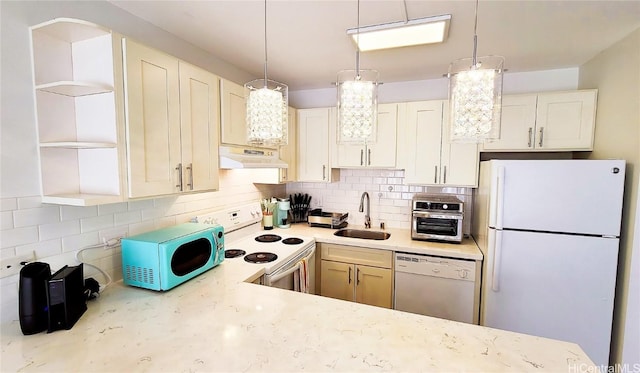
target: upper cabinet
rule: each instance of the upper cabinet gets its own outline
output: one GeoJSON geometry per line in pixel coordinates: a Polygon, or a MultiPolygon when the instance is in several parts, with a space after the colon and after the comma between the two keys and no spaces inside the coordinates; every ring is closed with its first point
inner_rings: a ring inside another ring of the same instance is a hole
{"type": "Polygon", "coordinates": [[[124,39],[123,44],[125,60],[126,118],[127,134],[129,197],[133,198],[154,196],[194,191],[214,190],[218,188],[218,131],[219,126],[218,101],[218,78],[214,75],[183,62],[174,57],[132,41],[124,39]]]}
{"type": "Polygon", "coordinates": [[[221,78],[220,85],[221,135],[221,144],[230,145],[247,146],[246,104],[246,100],[243,86],[221,78]]]}
{"type": "Polygon", "coordinates": [[[42,202],[83,206],[119,202],[126,199],[124,192],[125,185],[124,172],[125,141],[121,106],[122,98],[122,68],[119,38],[103,27],[84,21],[65,18],[60,18],[32,27],[31,33],[36,104],[42,202]]]}
{"type": "Polygon", "coordinates": [[[520,151],[524,150],[545,151],[588,151],[593,149],[597,90],[583,90],[579,91],[554,92],[508,96],[503,96],[500,139],[487,141],[483,145],[484,151],[520,151]]]}
{"type": "Polygon", "coordinates": [[[335,139],[335,108],[316,108],[314,109],[299,109],[297,118],[298,126],[298,181],[325,182],[329,182],[333,180],[335,175],[331,168],[330,159],[330,150],[333,145],[330,143],[330,139],[335,139]]]}
{"type": "Polygon", "coordinates": [[[450,186],[468,186],[472,187],[477,185],[477,173],[479,158],[478,144],[469,143],[449,143],[449,128],[446,101],[439,100],[435,101],[407,102],[401,112],[401,125],[398,131],[400,135],[398,146],[398,156],[399,168],[405,168],[405,183],[412,184],[450,186]]]}
{"type": "Polygon", "coordinates": [[[337,167],[350,168],[396,168],[396,145],[398,114],[398,104],[378,104],[378,120],[377,129],[364,144],[356,144],[340,143],[338,133],[338,138],[335,155],[337,167]]]}

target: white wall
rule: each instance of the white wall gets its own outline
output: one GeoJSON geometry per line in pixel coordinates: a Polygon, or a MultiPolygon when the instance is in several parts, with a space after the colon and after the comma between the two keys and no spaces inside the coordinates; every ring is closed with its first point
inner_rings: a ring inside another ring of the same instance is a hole
{"type": "Polygon", "coordinates": [[[618,158],[627,161],[622,227],[615,306],[611,358],[612,363],[640,364],[640,320],[640,309],[638,292],[640,277],[637,267],[640,243],[640,237],[637,233],[638,206],[640,174],[640,28],[599,54],[580,68],[579,88],[598,88],[598,101],[594,149],[589,157],[595,159],[618,158]],[[630,264],[635,261],[635,268],[630,264]]]}
{"type": "MultiPolygon", "coordinates": [[[[552,70],[517,73],[505,73],[503,81],[503,94],[514,94],[547,91],[570,90],[577,89],[579,68],[567,68],[552,70]]],[[[448,78],[402,82],[384,82],[379,88],[378,100],[380,103],[401,102],[427,100],[446,99],[448,95],[448,78]]],[[[289,98],[291,106],[298,108],[330,107],[336,105],[337,92],[335,87],[328,89],[322,89],[298,91],[290,91],[289,98]]]]}

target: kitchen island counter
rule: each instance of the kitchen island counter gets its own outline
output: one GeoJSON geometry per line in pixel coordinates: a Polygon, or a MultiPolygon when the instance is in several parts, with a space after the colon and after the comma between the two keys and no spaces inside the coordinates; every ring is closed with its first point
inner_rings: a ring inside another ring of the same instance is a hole
{"type": "Polygon", "coordinates": [[[130,287],[117,282],[108,287],[97,300],[89,302],[87,311],[72,329],[28,336],[21,335],[18,321],[2,324],[0,371],[92,371],[325,371],[520,371],[583,371],[594,366],[578,345],[531,336],[289,291],[242,282],[259,274],[253,267],[226,260],[219,266],[165,293],[130,287]]]}

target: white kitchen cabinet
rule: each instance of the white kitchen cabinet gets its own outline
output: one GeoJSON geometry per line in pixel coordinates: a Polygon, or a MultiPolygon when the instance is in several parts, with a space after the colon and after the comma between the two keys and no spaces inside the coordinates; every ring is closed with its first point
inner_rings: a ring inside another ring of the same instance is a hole
{"type": "Polygon", "coordinates": [[[172,56],[126,39],[123,42],[125,59],[126,121],[128,137],[128,151],[129,197],[133,198],[163,195],[192,191],[213,190],[218,188],[218,142],[219,118],[217,109],[218,95],[218,78],[214,75],[183,62],[172,56]]]}
{"type": "Polygon", "coordinates": [[[335,135],[335,108],[316,108],[312,109],[298,109],[298,181],[329,182],[336,178],[336,171],[331,169],[330,158],[330,138],[336,138],[330,134],[335,135]]]}
{"type": "Polygon", "coordinates": [[[484,151],[583,151],[592,150],[595,126],[595,117],[597,90],[583,90],[579,91],[550,92],[535,94],[503,96],[500,139],[486,141],[483,146],[484,151]]]}
{"type": "Polygon", "coordinates": [[[396,144],[397,136],[398,104],[378,104],[378,122],[376,130],[365,143],[351,144],[337,142],[336,149],[336,163],[338,167],[349,168],[396,168],[396,144]]]}
{"type": "Polygon", "coordinates": [[[248,146],[247,139],[246,110],[246,100],[243,86],[221,78],[220,83],[220,99],[221,121],[221,144],[228,145],[248,146]]]}
{"type": "Polygon", "coordinates": [[[83,206],[125,201],[125,174],[124,170],[125,140],[121,102],[122,98],[122,69],[119,37],[101,26],[81,20],[65,18],[59,18],[31,27],[31,34],[37,119],[37,129],[42,202],[83,206]]]}
{"type": "Polygon", "coordinates": [[[463,186],[472,187],[477,185],[477,177],[479,158],[478,144],[472,143],[449,143],[449,127],[446,101],[437,100],[434,101],[408,102],[402,110],[399,130],[400,136],[398,153],[399,167],[405,169],[405,183],[410,184],[451,186],[463,186]]]}

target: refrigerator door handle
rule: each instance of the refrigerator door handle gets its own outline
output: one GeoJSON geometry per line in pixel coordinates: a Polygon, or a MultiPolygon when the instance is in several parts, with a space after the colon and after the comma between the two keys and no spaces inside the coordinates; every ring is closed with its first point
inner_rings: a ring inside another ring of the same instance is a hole
{"type": "Polygon", "coordinates": [[[501,166],[502,167],[498,167],[497,178],[497,186],[496,191],[494,196],[495,200],[495,209],[494,213],[495,219],[495,229],[502,229],[503,227],[504,198],[505,174],[505,168],[501,166]]]}
{"type": "Polygon", "coordinates": [[[503,232],[496,229],[495,236],[495,242],[493,260],[492,267],[493,267],[491,283],[491,287],[494,292],[498,292],[500,289],[500,285],[499,281],[500,277],[500,270],[502,243],[502,238],[503,232]]]}

